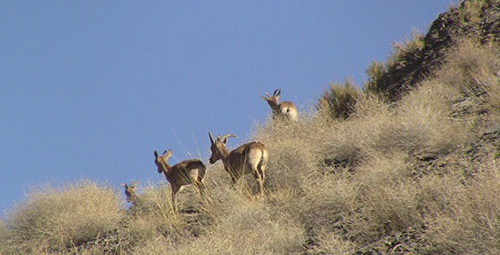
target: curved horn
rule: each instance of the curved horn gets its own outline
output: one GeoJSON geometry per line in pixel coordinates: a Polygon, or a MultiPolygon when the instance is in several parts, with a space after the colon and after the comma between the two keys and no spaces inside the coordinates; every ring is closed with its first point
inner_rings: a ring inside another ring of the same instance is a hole
{"type": "Polygon", "coordinates": [[[235,138],[238,136],[231,134],[228,134],[218,137],[218,141],[220,141],[224,143],[227,143],[227,138],[231,137],[235,137],[235,138]]]}

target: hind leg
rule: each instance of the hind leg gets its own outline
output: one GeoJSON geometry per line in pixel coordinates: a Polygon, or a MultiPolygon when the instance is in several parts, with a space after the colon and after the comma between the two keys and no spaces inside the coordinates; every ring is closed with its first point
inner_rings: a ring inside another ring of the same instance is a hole
{"type": "Polygon", "coordinates": [[[254,172],[254,176],[256,179],[258,183],[259,187],[259,192],[262,197],[265,194],[264,189],[265,173],[262,171],[258,170],[254,172]]]}
{"type": "Polygon", "coordinates": [[[201,197],[204,198],[206,197],[206,189],[204,183],[202,182],[202,178],[198,178],[195,182],[196,183],[194,183],[201,197]]]}
{"type": "Polygon", "coordinates": [[[175,196],[178,191],[179,191],[180,187],[172,183],[171,184],[171,202],[172,208],[174,212],[177,212],[177,210],[175,202],[175,196]]]}

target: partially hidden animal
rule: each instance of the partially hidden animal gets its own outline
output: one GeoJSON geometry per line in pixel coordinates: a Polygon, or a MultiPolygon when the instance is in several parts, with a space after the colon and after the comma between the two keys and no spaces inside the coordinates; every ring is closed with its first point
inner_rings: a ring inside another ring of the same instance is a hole
{"type": "Polygon", "coordinates": [[[281,90],[280,89],[276,89],[273,94],[272,96],[267,93],[265,94],[267,95],[262,97],[268,104],[272,110],[273,115],[273,119],[283,119],[295,121],[298,120],[298,112],[296,107],[295,104],[289,101],[285,101],[281,102],[279,100],[281,94],[281,90]]]}

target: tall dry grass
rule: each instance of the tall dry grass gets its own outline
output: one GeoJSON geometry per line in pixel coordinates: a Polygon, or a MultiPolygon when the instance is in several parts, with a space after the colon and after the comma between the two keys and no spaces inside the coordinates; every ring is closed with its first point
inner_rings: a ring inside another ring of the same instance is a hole
{"type": "Polygon", "coordinates": [[[61,188],[47,187],[38,191],[34,191],[27,196],[26,200],[18,204],[8,215],[6,226],[2,232],[4,236],[1,241],[1,252],[7,254],[17,254],[21,253],[32,254],[41,254],[52,251],[63,251],[86,243],[94,240],[99,236],[107,234],[115,229],[122,217],[121,201],[116,191],[108,187],[89,181],[83,181],[79,183],[66,185],[61,188]]]}
{"type": "Polygon", "coordinates": [[[341,119],[346,119],[352,115],[355,109],[355,105],[357,101],[361,96],[361,90],[357,88],[352,81],[348,80],[343,84],[335,83],[330,84],[330,88],[324,92],[323,96],[319,100],[317,107],[318,110],[329,117],[341,119]]]}
{"type": "Polygon", "coordinates": [[[303,114],[298,122],[269,121],[257,127],[252,139],[263,142],[269,150],[270,160],[268,165],[265,197],[258,197],[254,177],[246,176],[241,185],[233,187],[229,176],[220,163],[210,166],[204,181],[208,191],[208,200],[201,200],[193,187],[187,186],[177,194],[179,213],[172,212],[169,187],[163,184],[139,186],[139,203],[125,211],[118,190],[88,182],[66,186],[60,189],[50,188],[34,193],[12,210],[0,227],[0,254],[30,253],[45,254],[350,254],[358,253],[469,254],[498,254],[500,233],[500,173],[498,169],[498,123],[500,112],[498,108],[499,89],[497,72],[500,68],[497,50],[465,41],[449,51],[442,67],[398,101],[390,104],[371,94],[359,93],[353,114],[346,119],[331,119],[318,112],[303,114]],[[491,134],[487,140],[483,134],[491,134]]]}

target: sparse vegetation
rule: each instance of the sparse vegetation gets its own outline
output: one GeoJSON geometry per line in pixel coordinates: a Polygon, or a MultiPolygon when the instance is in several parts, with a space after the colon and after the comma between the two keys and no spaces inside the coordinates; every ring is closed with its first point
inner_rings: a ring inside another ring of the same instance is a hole
{"type": "MultiPolygon", "coordinates": [[[[500,254],[500,171],[498,166],[500,141],[500,76],[500,53],[497,43],[482,44],[477,39],[454,39],[453,47],[448,48],[432,71],[398,97],[382,97],[384,93],[394,93],[376,82],[391,69],[381,64],[371,64],[372,85],[361,92],[348,83],[343,86],[333,86],[320,100],[318,108],[332,112],[325,116],[322,111],[302,115],[297,122],[269,122],[257,127],[252,139],[262,142],[269,151],[265,197],[253,196],[260,190],[252,175],[243,178],[245,189],[233,188],[230,177],[219,163],[210,167],[204,179],[209,199],[201,201],[195,188],[189,185],[177,193],[179,213],[172,211],[169,186],[137,186],[138,202],[125,211],[120,187],[113,188],[86,181],[58,189],[49,187],[30,194],[8,214],[5,221],[0,223],[0,254],[320,254],[500,254]]],[[[413,52],[432,46],[427,42],[410,43],[413,52]]],[[[491,5],[492,0],[471,5],[484,9],[491,5]]],[[[475,10],[466,15],[478,16],[475,10]]]]}
{"type": "Polygon", "coordinates": [[[331,84],[329,90],[326,90],[324,94],[320,99],[317,108],[319,111],[328,116],[334,118],[342,119],[346,119],[353,114],[355,107],[356,102],[362,97],[361,90],[356,87],[349,79],[344,84],[340,84],[334,83],[331,84]]]}

